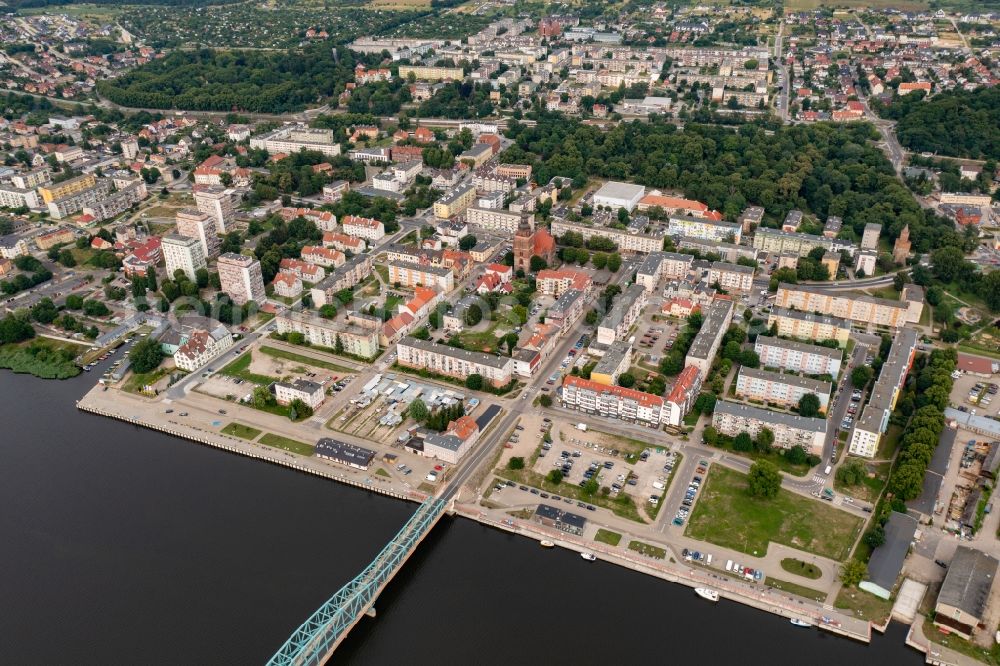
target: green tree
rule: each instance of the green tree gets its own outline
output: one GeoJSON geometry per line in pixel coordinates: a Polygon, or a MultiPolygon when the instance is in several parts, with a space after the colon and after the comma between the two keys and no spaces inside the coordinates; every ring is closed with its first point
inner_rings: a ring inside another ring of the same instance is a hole
{"type": "Polygon", "coordinates": [[[545,407],[551,407],[553,403],[553,399],[547,394],[542,394],[539,399],[540,406],[545,407]]]}
{"type": "Polygon", "coordinates": [[[864,578],[867,572],[867,565],[863,562],[857,559],[850,559],[841,566],[840,574],[840,578],[843,584],[848,587],[853,587],[858,585],[864,578]]]}
{"type": "Polygon", "coordinates": [[[426,420],[430,413],[424,401],[418,397],[411,401],[407,410],[409,416],[419,423],[423,423],[426,420]]]}
{"type": "Polygon", "coordinates": [[[465,326],[472,327],[478,324],[483,319],[483,313],[481,307],[476,303],[472,303],[466,308],[463,319],[465,326]]]}
{"type": "Polygon", "coordinates": [[[806,417],[814,417],[818,416],[821,404],[818,396],[813,393],[805,393],[800,399],[798,403],[798,410],[800,415],[806,417]]]}
{"type": "Polygon", "coordinates": [[[753,441],[750,435],[745,431],[739,433],[733,440],[733,450],[744,452],[753,450],[753,441]]]}
{"type": "Polygon", "coordinates": [[[148,373],[159,366],[164,356],[160,343],[152,338],[146,337],[135,344],[129,352],[129,358],[132,370],[137,373],[148,373]]]}
{"type": "Polygon", "coordinates": [[[509,459],[507,465],[508,469],[513,470],[522,470],[525,466],[524,457],[513,457],[509,459]]]}
{"type": "Polygon", "coordinates": [[[484,381],[482,375],[477,373],[473,373],[468,376],[465,381],[465,386],[470,390],[482,390],[484,381]]]}
{"type": "Polygon", "coordinates": [[[754,463],[751,467],[748,476],[748,488],[751,495],[758,498],[769,499],[776,497],[781,485],[781,476],[776,466],[768,461],[761,460],[754,463]]]}
{"type": "Polygon", "coordinates": [[[532,273],[536,273],[547,268],[548,264],[543,258],[537,255],[533,255],[530,259],[529,266],[532,273]]]}
{"type": "Polygon", "coordinates": [[[620,387],[630,388],[635,385],[636,379],[632,374],[626,372],[619,375],[617,382],[620,387]]]}
{"type": "Polygon", "coordinates": [[[555,469],[547,473],[546,479],[552,484],[557,485],[561,482],[563,478],[563,474],[561,470],[555,469]]]}
{"type": "Polygon", "coordinates": [[[874,372],[872,368],[863,364],[853,369],[851,373],[851,382],[854,387],[861,388],[867,386],[874,376],[874,372]]]}

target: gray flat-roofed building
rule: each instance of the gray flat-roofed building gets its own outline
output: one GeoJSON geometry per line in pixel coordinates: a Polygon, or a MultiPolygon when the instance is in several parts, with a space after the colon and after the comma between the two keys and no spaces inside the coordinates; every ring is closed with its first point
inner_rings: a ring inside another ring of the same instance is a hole
{"type": "MultiPolygon", "coordinates": [[[[908,511],[922,522],[929,522],[933,516],[945,475],[949,466],[950,457],[956,441],[957,431],[951,428],[945,428],[940,435],[938,444],[933,453],[931,461],[926,470],[921,494],[916,498],[905,503],[908,511]]],[[[984,461],[983,469],[985,472],[986,466],[984,461]]]]}
{"type": "Polygon", "coordinates": [[[774,445],[785,450],[799,444],[809,453],[821,455],[826,436],[827,423],[826,419],[803,417],[796,414],[773,411],[746,404],[724,400],[718,400],[711,423],[718,431],[727,436],[734,437],[742,432],[746,432],[756,438],[762,428],[768,428],[774,436],[774,445]]]}
{"type": "Polygon", "coordinates": [[[576,514],[564,511],[560,508],[544,504],[539,504],[533,516],[534,521],[578,536],[582,534],[586,524],[586,518],[576,514]]]}
{"type": "Polygon", "coordinates": [[[885,527],[885,543],[874,550],[868,564],[867,580],[861,583],[859,587],[883,599],[888,599],[902,570],[905,559],[917,528],[917,522],[913,517],[893,511],[885,527]]]}
{"type": "Polygon", "coordinates": [[[686,358],[685,366],[692,365],[698,367],[703,376],[707,376],[722,339],[731,323],[734,307],[733,301],[727,300],[716,300],[703,310],[703,321],[702,326],[689,348],[686,358]]]}
{"type": "Polygon", "coordinates": [[[622,340],[638,319],[647,301],[645,288],[638,284],[632,284],[615,300],[611,309],[598,326],[596,339],[599,344],[610,345],[617,340],[622,340]]]}
{"type": "Polygon", "coordinates": [[[790,406],[797,404],[802,397],[810,393],[815,394],[819,400],[821,411],[827,411],[832,383],[793,374],[786,374],[742,365],[737,379],[736,394],[742,398],[790,406]]]}
{"type": "Polygon", "coordinates": [[[340,463],[358,469],[367,470],[375,455],[375,451],[355,445],[328,438],[321,438],[315,446],[315,453],[317,457],[340,463]]]}
{"type": "Polygon", "coordinates": [[[631,213],[645,193],[645,186],[628,183],[609,181],[603,185],[593,196],[593,206],[605,206],[614,210],[624,208],[631,213]]]}
{"type": "Polygon", "coordinates": [[[754,348],[760,358],[761,366],[774,367],[799,372],[804,374],[821,375],[827,374],[835,377],[839,374],[844,352],[839,348],[833,348],[774,337],[759,335],[755,341],[754,348]]]}
{"type": "Polygon", "coordinates": [[[632,356],[631,347],[622,342],[615,342],[610,345],[591,372],[591,380],[603,383],[615,383],[619,375],[625,372],[629,367],[632,356]]]}
{"type": "Polygon", "coordinates": [[[724,261],[735,263],[740,258],[756,259],[758,251],[752,247],[729,242],[682,236],[677,240],[677,248],[695,250],[704,254],[711,253],[719,254],[724,261]]]}
{"type": "Polygon", "coordinates": [[[951,562],[940,590],[935,608],[934,624],[969,639],[977,628],[983,621],[993,584],[997,574],[998,562],[996,558],[981,551],[959,545],[951,562]]]}

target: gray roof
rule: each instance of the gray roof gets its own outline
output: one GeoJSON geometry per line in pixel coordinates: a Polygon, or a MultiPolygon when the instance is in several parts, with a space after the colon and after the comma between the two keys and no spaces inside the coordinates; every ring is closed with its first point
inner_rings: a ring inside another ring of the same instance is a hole
{"type": "Polygon", "coordinates": [[[535,510],[536,515],[581,529],[585,528],[586,520],[583,516],[564,511],[560,508],[544,504],[539,504],[535,510]]]}
{"type": "Polygon", "coordinates": [[[641,196],[645,190],[645,186],[628,183],[609,181],[603,185],[595,194],[595,196],[600,196],[625,199],[631,199],[637,196],[641,196]]]}
{"type": "Polygon", "coordinates": [[[320,456],[327,457],[348,464],[366,467],[370,464],[375,455],[375,451],[355,445],[328,438],[321,438],[315,446],[315,453],[320,456]]]}
{"type": "Polygon", "coordinates": [[[733,272],[753,274],[755,269],[753,267],[725,262],[717,261],[711,263],[711,268],[723,272],[733,272]]]}
{"type": "Polygon", "coordinates": [[[945,419],[954,421],[958,424],[972,430],[984,432],[996,437],[1000,437],[1000,421],[995,419],[980,415],[973,415],[967,412],[962,412],[956,409],[950,407],[945,409],[945,419]]]}
{"type": "Polygon", "coordinates": [[[832,389],[831,383],[797,375],[780,373],[762,369],[745,366],[741,366],[739,373],[744,376],[797,387],[821,396],[829,396],[832,389]]]}
{"type": "Polygon", "coordinates": [[[773,307],[769,317],[782,317],[796,319],[803,321],[817,322],[849,330],[851,326],[848,320],[836,317],[824,315],[818,315],[814,313],[778,307],[773,307]]]}
{"type": "Polygon", "coordinates": [[[918,339],[916,329],[900,328],[893,340],[893,344],[872,390],[870,399],[857,424],[868,432],[875,432],[876,427],[880,431],[886,413],[892,409],[893,398],[897,390],[902,384],[909,370],[911,355],[915,348],[918,339]]]}
{"type": "Polygon", "coordinates": [[[826,419],[803,417],[795,414],[773,411],[741,403],[724,400],[719,400],[716,405],[715,412],[744,418],[748,418],[771,424],[780,425],[799,430],[816,433],[825,433],[827,423],[826,419]]]}
{"type": "Polygon", "coordinates": [[[570,289],[565,292],[549,307],[548,312],[550,316],[554,314],[561,314],[569,310],[572,304],[579,298],[583,298],[583,292],[574,289],[570,289]]]}
{"type": "Polygon", "coordinates": [[[626,288],[624,292],[616,299],[611,309],[604,319],[600,324],[600,328],[605,328],[616,329],[619,324],[624,320],[626,312],[632,308],[636,301],[644,297],[645,293],[645,289],[642,285],[632,284],[626,288]]]}
{"type": "Polygon", "coordinates": [[[276,382],[276,385],[282,385],[303,392],[311,394],[323,389],[321,384],[309,380],[298,378],[290,382],[276,382]]]}
{"type": "Polygon", "coordinates": [[[938,604],[946,604],[960,609],[976,618],[982,618],[998,568],[998,560],[990,555],[963,545],[959,545],[951,562],[938,597],[938,604]]]}
{"type": "Polygon", "coordinates": [[[729,300],[716,300],[703,310],[704,316],[702,326],[689,348],[687,356],[699,359],[707,359],[716,340],[726,333],[725,320],[730,316],[735,304],[729,300]]]}
{"type": "MultiPolygon", "coordinates": [[[[873,303],[881,306],[890,307],[901,309],[908,309],[907,304],[897,300],[888,299],[875,297],[865,294],[851,292],[837,293],[836,297],[848,299],[852,301],[873,303]]],[[[780,290],[784,289],[788,291],[803,292],[810,294],[819,294],[825,297],[831,295],[825,291],[808,285],[802,285],[787,283],[782,283],[777,287],[780,290]]]]}
{"type": "Polygon", "coordinates": [[[592,371],[601,374],[610,374],[616,370],[620,365],[625,357],[631,353],[631,348],[623,342],[615,342],[609,346],[607,350],[602,357],[594,367],[592,371]]]}
{"type": "Polygon", "coordinates": [[[498,356],[481,352],[461,349],[447,345],[440,344],[427,340],[421,340],[407,335],[399,341],[398,345],[402,345],[455,358],[463,359],[469,362],[501,369],[505,368],[512,362],[509,356],[498,356]]]}
{"type": "Polygon", "coordinates": [[[892,512],[885,526],[885,543],[874,550],[868,564],[868,580],[887,592],[891,592],[902,570],[903,564],[918,525],[916,519],[908,515],[896,512],[892,512]]]}
{"type": "Polygon", "coordinates": [[[431,275],[442,276],[452,273],[451,269],[446,267],[421,264],[405,261],[397,260],[389,262],[390,265],[406,268],[413,271],[419,271],[431,274],[431,275]]]}
{"type": "Polygon", "coordinates": [[[466,182],[459,185],[442,196],[437,202],[444,204],[449,204],[455,201],[471,189],[474,189],[474,184],[470,182],[466,182]]]}
{"type": "Polygon", "coordinates": [[[810,354],[820,356],[824,356],[831,359],[842,360],[843,356],[843,351],[839,348],[833,348],[774,337],[766,336],[758,336],[755,342],[755,347],[772,347],[796,351],[803,354],[810,354]]]}

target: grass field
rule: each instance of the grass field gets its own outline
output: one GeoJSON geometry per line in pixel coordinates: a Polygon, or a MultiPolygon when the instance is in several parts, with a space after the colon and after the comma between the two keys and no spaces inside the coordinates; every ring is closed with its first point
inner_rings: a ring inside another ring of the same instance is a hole
{"type": "Polygon", "coordinates": [[[256,374],[249,371],[249,367],[252,359],[251,352],[247,351],[242,354],[219,371],[226,375],[236,377],[263,386],[267,386],[279,379],[279,378],[256,374]]]}
{"type": "Polygon", "coordinates": [[[780,561],[782,569],[790,573],[810,579],[818,579],[822,575],[819,569],[813,565],[797,559],[791,558],[785,558],[780,561]]]}
{"type": "Polygon", "coordinates": [[[141,373],[137,374],[133,373],[128,381],[122,387],[125,391],[138,394],[144,386],[153,384],[161,379],[168,374],[167,370],[161,367],[153,370],[148,373],[141,373]]]}
{"type": "Polygon", "coordinates": [[[248,440],[252,440],[261,434],[260,430],[255,428],[234,422],[224,427],[221,431],[222,433],[248,440]]]}
{"type": "Polygon", "coordinates": [[[351,373],[355,371],[347,367],[326,361],[321,360],[265,345],[259,348],[259,351],[270,356],[304,364],[305,365],[321,368],[343,373],[351,373]]]}
{"type": "Polygon", "coordinates": [[[842,587],[834,603],[835,608],[852,611],[854,616],[881,624],[890,616],[894,600],[884,600],[872,594],[856,588],[842,587]]]}
{"type": "Polygon", "coordinates": [[[618,546],[621,540],[622,536],[621,534],[603,528],[599,528],[593,540],[613,546],[618,546]]]}
{"type": "Polygon", "coordinates": [[[826,601],[827,594],[820,591],[797,584],[770,577],[765,578],[765,585],[793,594],[809,599],[820,602],[826,601]]]}
{"type": "Polygon", "coordinates": [[[314,448],[308,444],[295,440],[271,433],[268,433],[259,439],[259,443],[272,447],[282,449],[294,453],[306,456],[311,456],[314,452],[314,448]]]}
{"type": "Polygon", "coordinates": [[[747,493],[747,475],[718,466],[712,466],[685,532],[687,536],[758,556],[766,555],[770,541],[840,561],[846,558],[862,524],[861,519],[823,503],[798,496],[782,488],[773,500],[754,499],[747,493]]]}
{"type": "Polygon", "coordinates": [[[635,540],[634,540],[629,543],[628,548],[645,556],[654,558],[655,559],[665,559],[666,555],[666,550],[662,548],[648,544],[635,540]]]}

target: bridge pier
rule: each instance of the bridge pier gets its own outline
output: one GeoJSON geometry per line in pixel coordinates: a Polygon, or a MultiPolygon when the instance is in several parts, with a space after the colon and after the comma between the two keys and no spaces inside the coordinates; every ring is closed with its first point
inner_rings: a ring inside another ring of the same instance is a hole
{"type": "Polygon", "coordinates": [[[374,618],[376,617],[376,610],[374,606],[373,606],[364,612],[367,617],[374,618]]]}

